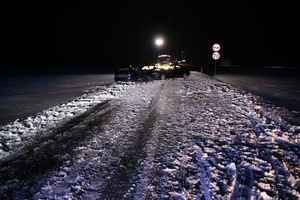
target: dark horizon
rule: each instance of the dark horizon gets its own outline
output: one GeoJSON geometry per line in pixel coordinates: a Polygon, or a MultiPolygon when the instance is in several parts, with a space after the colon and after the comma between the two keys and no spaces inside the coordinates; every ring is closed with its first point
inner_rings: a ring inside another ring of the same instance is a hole
{"type": "Polygon", "coordinates": [[[214,62],[211,57],[213,43],[221,43],[221,58],[218,62],[229,59],[233,65],[299,67],[293,58],[293,54],[297,55],[295,45],[298,39],[295,28],[296,14],[293,10],[296,6],[273,3],[268,5],[258,5],[254,3],[243,3],[229,4],[224,2],[211,4],[187,3],[161,3],[154,1],[148,1],[144,2],[132,1],[125,3],[110,3],[106,4],[75,1],[69,3],[49,2],[8,4],[4,10],[4,25],[2,25],[4,44],[2,48],[2,63],[3,67],[34,69],[44,66],[69,66],[90,65],[107,66],[113,68],[118,65],[137,64],[137,65],[148,64],[153,61],[158,54],[158,49],[155,45],[155,38],[161,37],[165,40],[160,53],[169,54],[179,59],[183,56],[188,62],[196,64],[209,64],[214,62]]]}

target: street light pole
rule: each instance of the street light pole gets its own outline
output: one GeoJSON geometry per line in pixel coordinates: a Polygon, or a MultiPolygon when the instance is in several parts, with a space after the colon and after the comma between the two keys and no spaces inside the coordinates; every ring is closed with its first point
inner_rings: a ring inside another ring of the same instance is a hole
{"type": "Polygon", "coordinates": [[[159,57],[160,55],[160,44],[158,47],[159,57]]]}

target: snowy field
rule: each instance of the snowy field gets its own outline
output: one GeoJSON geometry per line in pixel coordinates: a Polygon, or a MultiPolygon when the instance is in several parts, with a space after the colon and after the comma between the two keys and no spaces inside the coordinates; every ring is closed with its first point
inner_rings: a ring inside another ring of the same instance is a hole
{"type": "Polygon", "coordinates": [[[300,125],[295,117],[297,113],[285,109],[261,102],[260,98],[244,91],[200,73],[193,72],[186,80],[180,78],[144,83],[114,83],[107,86],[96,86],[77,98],[0,127],[0,199],[207,199],[300,199],[300,125]]]}

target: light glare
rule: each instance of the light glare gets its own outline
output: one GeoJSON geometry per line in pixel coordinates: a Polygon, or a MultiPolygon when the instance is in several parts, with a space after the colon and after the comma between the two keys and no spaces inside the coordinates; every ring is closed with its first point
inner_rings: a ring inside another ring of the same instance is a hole
{"type": "Polygon", "coordinates": [[[157,45],[159,46],[163,44],[163,40],[161,39],[157,39],[156,42],[157,45]]]}

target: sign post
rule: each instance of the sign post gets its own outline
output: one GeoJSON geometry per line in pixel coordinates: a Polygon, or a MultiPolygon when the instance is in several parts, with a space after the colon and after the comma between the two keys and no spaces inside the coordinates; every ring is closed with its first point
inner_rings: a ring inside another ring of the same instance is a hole
{"type": "Polygon", "coordinates": [[[220,60],[220,55],[219,50],[220,52],[221,47],[219,43],[214,43],[216,44],[213,44],[212,48],[214,52],[213,51],[212,57],[215,61],[214,69],[214,73],[216,76],[216,63],[219,58],[220,60]]]}

